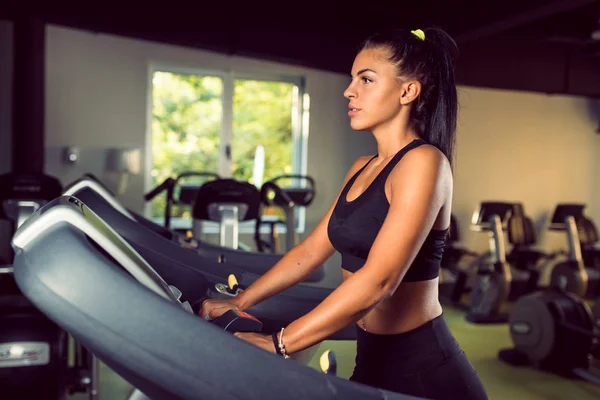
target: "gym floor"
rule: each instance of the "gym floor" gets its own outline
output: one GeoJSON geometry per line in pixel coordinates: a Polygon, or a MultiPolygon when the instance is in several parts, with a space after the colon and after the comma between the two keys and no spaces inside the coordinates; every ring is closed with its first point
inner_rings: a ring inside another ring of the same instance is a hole
{"type": "MultiPolygon", "coordinates": [[[[497,357],[498,350],[512,346],[506,324],[486,325],[477,325],[467,322],[464,318],[464,312],[445,305],[445,317],[454,335],[478,371],[487,390],[490,400],[519,399],[538,400],[561,400],[566,399],[589,400],[600,399],[600,387],[584,381],[567,379],[525,367],[512,367],[500,361],[497,357]]],[[[347,378],[351,375],[354,365],[355,341],[341,342],[327,341],[322,343],[310,365],[318,369],[319,356],[327,349],[335,351],[338,364],[338,377],[347,378]]],[[[101,400],[117,400],[126,399],[132,387],[106,367],[101,366],[99,396],[101,400]]],[[[86,396],[78,393],[70,399],[84,400],[86,396]]]]}

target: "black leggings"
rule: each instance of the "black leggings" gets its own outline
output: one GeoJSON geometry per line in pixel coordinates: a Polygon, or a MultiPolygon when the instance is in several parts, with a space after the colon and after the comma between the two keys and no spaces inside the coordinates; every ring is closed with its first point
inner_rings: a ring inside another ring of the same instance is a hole
{"type": "Polygon", "coordinates": [[[438,317],[413,330],[404,333],[388,335],[373,334],[357,327],[357,348],[356,365],[350,380],[386,390],[429,399],[450,399],[473,400],[488,399],[485,390],[476,371],[452,335],[442,314],[438,317]]]}

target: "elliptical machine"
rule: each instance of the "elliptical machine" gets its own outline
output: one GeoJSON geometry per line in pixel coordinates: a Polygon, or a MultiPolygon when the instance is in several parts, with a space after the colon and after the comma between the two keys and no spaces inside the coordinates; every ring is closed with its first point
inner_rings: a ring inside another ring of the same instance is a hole
{"type": "Polygon", "coordinates": [[[559,263],[552,268],[550,283],[549,287],[556,287],[563,291],[571,293],[583,298],[594,298],[598,295],[598,291],[600,286],[600,271],[593,268],[586,268],[583,261],[581,245],[579,237],[579,221],[582,217],[582,212],[585,205],[569,204],[558,204],[553,215],[549,229],[553,231],[566,232],[569,251],[569,257],[567,261],[559,263]]]}
{"type": "Polygon", "coordinates": [[[295,214],[297,207],[308,207],[314,199],[316,193],[315,188],[315,183],[312,177],[304,175],[280,175],[263,184],[260,193],[262,203],[267,206],[274,206],[281,207],[285,213],[285,221],[278,220],[268,221],[262,215],[260,222],[256,224],[255,233],[255,241],[257,245],[258,251],[263,252],[268,250],[274,253],[282,252],[278,250],[276,225],[284,223],[286,227],[286,251],[290,250],[299,242],[296,227],[297,218],[295,214]],[[269,224],[271,228],[270,233],[270,242],[263,241],[260,236],[260,229],[262,224],[269,224]],[[288,180],[305,182],[309,185],[298,184],[285,187],[278,182],[288,180]]]}
{"type": "Polygon", "coordinates": [[[506,255],[503,231],[503,221],[506,221],[512,210],[512,204],[499,202],[482,202],[475,211],[472,218],[472,230],[488,232],[491,255],[490,262],[481,262],[477,265],[475,279],[469,297],[469,308],[466,315],[466,320],[475,323],[502,323],[507,321],[508,315],[500,312],[500,307],[509,297],[513,283],[513,275],[510,267],[506,261],[506,255]]]}
{"type": "MultiPolygon", "coordinates": [[[[89,392],[90,398],[96,398],[97,391],[96,366],[92,354],[75,342],[74,366],[69,366],[69,334],[49,319],[22,294],[15,281],[12,263],[0,267],[0,391],[2,399],[23,399],[27,398],[66,399],[69,394],[80,392],[89,392]]],[[[13,225],[11,232],[15,232],[31,215],[48,202],[61,195],[62,185],[56,178],[41,174],[17,173],[0,175],[0,218],[11,221],[13,225]]]]}
{"type": "Polygon", "coordinates": [[[529,274],[529,280],[527,284],[527,292],[533,292],[539,289],[539,282],[542,271],[559,255],[567,255],[567,251],[561,250],[548,253],[532,247],[537,243],[536,232],[533,222],[525,213],[523,205],[516,202],[513,206],[513,211],[508,221],[507,227],[508,233],[508,241],[512,246],[511,250],[507,253],[507,260],[512,267],[517,270],[524,271],[529,274]]]}
{"type": "MultiPolygon", "coordinates": [[[[569,378],[579,377],[600,385],[600,377],[590,370],[590,354],[597,350],[600,333],[596,329],[593,316],[589,307],[580,296],[570,290],[582,293],[586,293],[587,275],[584,268],[578,238],[575,216],[567,215],[563,223],[569,233],[570,253],[575,257],[558,268],[549,287],[545,290],[522,297],[515,303],[510,313],[509,322],[511,338],[515,347],[501,350],[498,355],[501,360],[515,366],[528,365],[569,378]]],[[[561,219],[553,219],[554,224],[561,219]]]]}

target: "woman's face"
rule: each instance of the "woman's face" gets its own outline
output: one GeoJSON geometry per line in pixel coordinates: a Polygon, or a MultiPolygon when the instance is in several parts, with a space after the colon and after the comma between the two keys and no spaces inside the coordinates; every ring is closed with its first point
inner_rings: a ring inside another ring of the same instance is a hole
{"type": "Polygon", "coordinates": [[[350,125],[355,130],[372,130],[378,126],[392,120],[398,116],[402,106],[401,99],[403,90],[401,82],[398,78],[395,66],[387,60],[388,54],[387,50],[376,48],[361,51],[356,57],[354,61],[351,74],[352,78],[351,82],[343,95],[350,100],[349,109],[350,125]]]}

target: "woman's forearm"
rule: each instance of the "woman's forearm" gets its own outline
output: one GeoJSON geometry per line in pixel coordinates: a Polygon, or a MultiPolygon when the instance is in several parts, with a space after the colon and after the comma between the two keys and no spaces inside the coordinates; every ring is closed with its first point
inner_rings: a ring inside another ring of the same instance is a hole
{"type": "Polygon", "coordinates": [[[233,300],[241,310],[250,308],[266,299],[279,293],[304,280],[325,260],[321,257],[310,253],[310,246],[306,242],[302,242],[285,254],[276,264],[253,283],[233,300]]]}
{"type": "Polygon", "coordinates": [[[388,281],[365,270],[360,270],[346,280],[312,311],[293,322],[285,328],[284,337],[284,343],[288,352],[293,353],[303,350],[325,339],[335,333],[358,321],[374,307],[391,294],[391,290],[388,281]]]}

